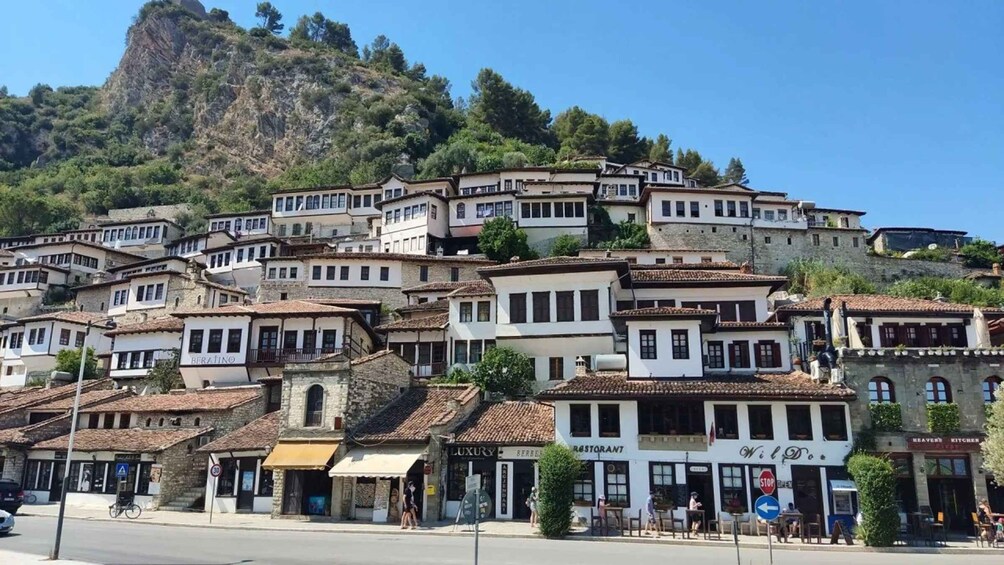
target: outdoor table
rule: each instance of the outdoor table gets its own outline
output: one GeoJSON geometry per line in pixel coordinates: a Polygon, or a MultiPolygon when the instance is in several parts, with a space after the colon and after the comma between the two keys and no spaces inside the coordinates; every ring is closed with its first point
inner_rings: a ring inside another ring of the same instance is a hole
{"type": "Polygon", "coordinates": [[[610,516],[613,515],[617,521],[617,528],[619,535],[623,536],[623,531],[624,507],[615,507],[607,506],[604,511],[605,533],[608,536],[610,528],[610,516]]]}
{"type": "Polygon", "coordinates": [[[787,542],[789,535],[788,536],[789,525],[788,521],[794,519],[798,524],[798,533],[801,540],[805,543],[804,524],[804,515],[800,512],[782,512],[779,517],[780,523],[779,534],[779,541],[781,541],[780,536],[780,532],[784,531],[784,541],[787,542]]]}
{"type": "Polygon", "coordinates": [[[934,531],[931,525],[934,519],[928,513],[922,512],[914,512],[910,514],[914,532],[914,536],[918,543],[922,540],[929,545],[934,545],[934,531]]]}
{"type": "Polygon", "coordinates": [[[696,517],[703,530],[705,539],[709,539],[708,530],[708,526],[705,521],[705,510],[702,509],[694,510],[686,509],[686,515],[688,519],[687,528],[688,538],[690,533],[692,530],[692,525],[696,517]]]}

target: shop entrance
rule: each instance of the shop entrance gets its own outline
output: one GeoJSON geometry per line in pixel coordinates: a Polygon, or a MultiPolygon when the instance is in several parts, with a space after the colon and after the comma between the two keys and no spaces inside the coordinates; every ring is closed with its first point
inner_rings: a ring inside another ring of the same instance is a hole
{"type": "MultiPolygon", "coordinates": [[[[481,484],[480,488],[485,492],[492,501],[496,501],[496,461],[492,459],[471,460],[472,474],[481,474],[481,484]]],[[[497,509],[494,503],[492,507],[491,517],[495,518],[497,509]]]]}
{"type": "Polygon", "coordinates": [[[414,495],[414,504],[418,507],[417,514],[419,520],[425,520],[424,505],[424,461],[418,460],[410,469],[406,475],[406,479],[404,485],[407,490],[409,481],[415,486],[414,495]]]}
{"type": "Polygon", "coordinates": [[[970,472],[968,456],[927,456],[925,462],[925,471],[927,475],[928,491],[932,512],[936,518],[939,512],[944,513],[945,525],[946,530],[973,534],[971,526],[971,513],[976,511],[974,485],[970,472]]]}
{"type": "Polygon", "coordinates": [[[822,487],[820,476],[820,468],[816,466],[805,466],[791,465],[792,477],[793,501],[796,508],[809,520],[814,520],[817,514],[825,519],[823,510],[822,487]]]}
{"type": "Polygon", "coordinates": [[[705,516],[709,519],[713,518],[716,514],[716,498],[714,490],[713,477],[711,471],[711,464],[688,464],[686,469],[687,471],[686,475],[687,493],[682,507],[687,509],[690,499],[690,493],[697,493],[698,497],[698,501],[702,504],[701,509],[705,511],[705,516]]]}
{"type": "Polygon", "coordinates": [[[301,515],[330,516],[332,485],[332,480],[325,471],[286,470],[284,481],[283,506],[283,514],[290,515],[301,515]]]}
{"type": "Polygon", "coordinates": [[[57,502],[61,500],[63,487],[63,478],[65,467],[65,462],[59,461],[54,464],[54,468],[49,496],[49,502],[57,502]]]}
{"type": "Polygon", "coordinates": [[[513,518],[517,520],[529,520],[531,511],[526,502],[530,495],[534,484],[534,466],[533,461],[525,460],[518,460],[513,462],[513,491],[514,495],[513,506],[513,518]]]}
{"type": "Polygon", "coordinates": [[[237,511],[242,512],[249,512],[253,511],[254,499],[254,487],[257,463],[256,459],[241,459],[239,462],[239,473],[236,506],[237,511]]]}

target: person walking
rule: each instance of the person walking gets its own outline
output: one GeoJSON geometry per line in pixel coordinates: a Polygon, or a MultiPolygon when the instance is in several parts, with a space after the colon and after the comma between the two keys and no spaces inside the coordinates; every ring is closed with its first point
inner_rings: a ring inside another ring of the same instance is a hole
{"type": "Polygon", "coordinates": [[[404,491],[403,498],[403,506],[401,514],[401,529],[409,529],[407,528],[415,529],[416,523],[415,511],[414,494],[415,489],[413,482],[409,481],[404,491]]]}
{"type": "MultiPolygon", "coordinates": [[[[696,536],[702,526],[702,520],[698,514],[690,514],[689,518],[691,519],[691,528],[692,534],[696,536]]],[[[688,506],[688,511],[697,511],[701,509],[703,505],[698,499],[698,492],[691,492],[691,497],[688,506]]]]}
{"type": "Polygon", "coordinates": [[[532,529],[538,526],[538,494],[537,487],[533,486],[526,503],[530,510],[530,525],[532,529]]]}
{"type": "Polygon", "coordinates": [[[661,533],[655,506],[654,498],[654,494],[651,490],[646,500],[646,511],[648,515],[648,519],[644,530],[646,534],[654,530],[656,537],[659,537],[661,533]]]}

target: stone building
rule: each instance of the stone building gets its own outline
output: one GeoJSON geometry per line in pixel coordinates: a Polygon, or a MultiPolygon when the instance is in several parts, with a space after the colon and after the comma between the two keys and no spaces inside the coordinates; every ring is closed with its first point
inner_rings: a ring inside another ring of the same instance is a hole
{"type": "Polygon", "coordinates": [[[281,412],[273,411],[199,449],[200,452],[209,454],[208,466],[220,465],[221,473],[219,477],[213,477],[208,472],[205,496],[205,510],[229,513],[242,512],[271,513],[274,489],[273,471],[263,467],[263,463],[278,441],[281,421],[281,412]]]}

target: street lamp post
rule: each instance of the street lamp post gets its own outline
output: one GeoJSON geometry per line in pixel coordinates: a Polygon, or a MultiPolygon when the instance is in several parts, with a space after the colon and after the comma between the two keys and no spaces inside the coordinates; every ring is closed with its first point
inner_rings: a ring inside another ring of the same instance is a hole
{"type": "MultiPolygon", "coordinates": [[[[83,342],[81,348],[80,362],[72,411],[71,422],[71,428],[68,443],[66,462],[62,479],[62,486],[54,545],[50,554],[50,560],[58,560],[59,556],[66,501],[69,484],[69,471],[71,467],[77,423],[79,418],[79,407],[87,356],[87,342],[93,322],[88,321],[83,342]]],[[[108,322],[105,326],[109,329],[114,328],[114,322],[108,322]]]]}

